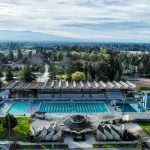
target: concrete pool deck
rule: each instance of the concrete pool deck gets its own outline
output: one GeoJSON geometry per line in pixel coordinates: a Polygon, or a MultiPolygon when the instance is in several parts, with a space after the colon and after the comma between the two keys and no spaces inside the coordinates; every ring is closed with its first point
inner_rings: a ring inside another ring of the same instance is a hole
{"type": "MultiPolygon", "coordinates": [[[[110,105],[110,102],[106,101],[105,104],[109,110],[110,111],[105,113],[97,112],[65,112],[60,112],[62,113],[56,112],[50,112],[49,114],[53,116],[64,116],[72,114],[74,114],[89,115],[93,116],[100,117],[99,119],[104,120],[105,117],[105,120],[113,120],[113,118],[118,118],[122,118],[123,113],[120,111],[115,111],[115,107],[110,105]],[[107,116],[111,115],[114,117],[112,118],[111,116],[110,118],[107,116]]],[[[45,101],[38,102],[30,100],[27,103],[29,104],[28,109],[24,112],[20,114],[13,114],[16,116],[20,115],[21,116],[29,116],[29,117],[35,112],[39,111],[40,109],[40,104],[43,102],[45,103],[45,101]]],[[[150,118],[150,112],[124,112],[124,116],[123,119],[127,120],[128,121],[131,117],[131,121],[133,119],[143,118],[143,116],[147,118],[150,118]]],[[[13,101],[13,99],[11,100],[5,100],[3,105],[0,106],[0,114],[1,116],[5,116],[7,112],[13,103],[17,103],[26,102],[25,100],[19,101],[21,100],[13,101]]],[[[90,102],[86,102],[84,103],[88,103],[90,102]]],[[[100,103],[102,102],[100,101],[99,101],[100,103]]],[[[63,104],[62,101],[61,103],[63,104]]],[[[57,101],[56,103],[58,103],[57,101]]],[[[47,101],[46,102],[47,104],[47,101]]]]}

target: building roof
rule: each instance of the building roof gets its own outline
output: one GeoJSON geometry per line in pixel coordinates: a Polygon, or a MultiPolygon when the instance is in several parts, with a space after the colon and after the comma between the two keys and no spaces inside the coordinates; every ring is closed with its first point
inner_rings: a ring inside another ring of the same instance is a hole
{"type": "Polygon", "coordinates": [[[92,127],[91,123],[85,116],[77,115],[73,115],[69,117],[64,121],[64,123],[68,128],[78,130],[82,130],[86,128],[91,128],[92,127]]]}
{"type": "Polygon", "coordinates": [[[26,82],[16,81],[11,82],[4,86],[3,89],[21,89],[25,90],[30,89],[135,89],[136,87],[137,86],[129,81],[123,82],[125,81],[116,81],[108,82],[98,81],[100,82],[94,81],[93,82],[87,81],[83,82],[83,81],[78,82],[74,81],[68,82],[69,81],[59,80],[61,81],[51,80],[53,81],[45,82],[37,82],[35,81],[30,83],[26,82]]]}

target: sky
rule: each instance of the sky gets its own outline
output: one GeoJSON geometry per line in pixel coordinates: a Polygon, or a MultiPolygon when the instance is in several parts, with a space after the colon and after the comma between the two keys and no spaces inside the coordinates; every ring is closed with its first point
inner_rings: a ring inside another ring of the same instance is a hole
{"type": "Polygon", "coordinates": [[[99,40],[106,41],[121,41],[150,42],[150,0],[0,0],[0,30],[23,31],[29,31],[38,32],[55,35],[66,37],[85,39],[99,40]]]}

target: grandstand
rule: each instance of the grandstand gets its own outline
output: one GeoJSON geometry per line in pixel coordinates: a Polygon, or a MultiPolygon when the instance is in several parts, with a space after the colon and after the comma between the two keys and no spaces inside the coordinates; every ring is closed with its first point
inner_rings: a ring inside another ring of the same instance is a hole
{"type": "Polygon", "coordinates": [[[2,89],[9,91],[9,99],[4,100],[4,105],[2,105],[3,108],[8,107],[7,102],[12,106],[5,111],[17,115],[27,114],[38,111],[42,112],[55,113],[96,113],[100,114],[120,112],[145,112],[144,108],[143,108],[145,104],[142,101],[141,97],[135,98],[132,94],[136,89],[136,85],[128,81],[124,82],[125,81],[116,81],[108,82],[98,81],[100,82],[92,81],[94,82],[86,81],[82,82],[82,81],[78,82],[72,81],[70,82],[66,81],[58,81],[54,80],[47,82],[37,82],[35,81],[30,83],[17,81],[11,82],[4,86],[2,89]],[[23,103],[26,102],[26,105],[23,103]]]}
{"type": "Polygon", "coordinates": [[[125,98],[125,96],[122,90],[106,90],[106,95],[108,99],[121,99],[125,98]]]}
{"type": "Polygon", "coordinates": [[[99,81],[99,82],[94,81],[92,82],[88,81],[84,82],[80,81],[81,82],[70,81],[72,82],[64,81],[60,81],[52,80],[54,81],[46,82],[33,82],[29,83],[23,82],[14,81],[16,82],[11,82],[4,86],[3,89],[10,90],[10,91],[12,98],[32,97],[41,98],[48,98],[52,99],[57,98],[55,99],[60,98],[65,99],[63,98],[76,99],[100,99],[104,100],[119,99],[123,99],[126,97],[125,96],[124,92],[128,90],[132,90],[136,88],[136,85],[128,81],[124,82],[122,81],[116,82],[118,81],[108,82],[99,81]]]}

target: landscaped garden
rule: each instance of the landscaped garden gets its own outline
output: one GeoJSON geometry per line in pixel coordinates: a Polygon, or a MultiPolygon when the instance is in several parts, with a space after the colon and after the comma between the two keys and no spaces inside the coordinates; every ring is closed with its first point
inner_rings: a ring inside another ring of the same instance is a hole
{"type": "Polygon", "coordinates": [[[150,91],[150,87],[140,87],[140,90],[143,91],[150,91]]]}
{"type": "Polygon", "coordinates": [[[69,147],[67,145],[63,144],[58,145],[56,144],[51,145],[53,144],[49,145],[51,144],[47,145],[43,145],[45,144],[41,145],[19,145],[19,149],[57,149],[55,148],[60,149],[66,149],[69,147]]]}
{"type": "Polygon", "coordinates": [[[150,136],[150,123],[140,123],[139,125],[141,126],[146,133],[150,136]]]}
{"type": "Polygon", "coordinates": [[[18,140],[22,141],[26,141],[24,142],[28,141],[28,137],[27,135],[30,129],[29,118],[27,117],[16,117],[17,121],[17,125],[15,126],[13,130],[10,131],[10,138],[9,135],[9,130],[8,130],[4,128],[3,129],[3,125],[2,123],[3,117],[0,117],[0,140],[13,140],[15,138],[18,140]]]}
{"type": "Polygon", "coordinates": [[[93,148],[121,148],[119,147],[124,148],[122,147],[127,148],[136,148],[137,146],[137,144],[93,144],[93,148]]]}

